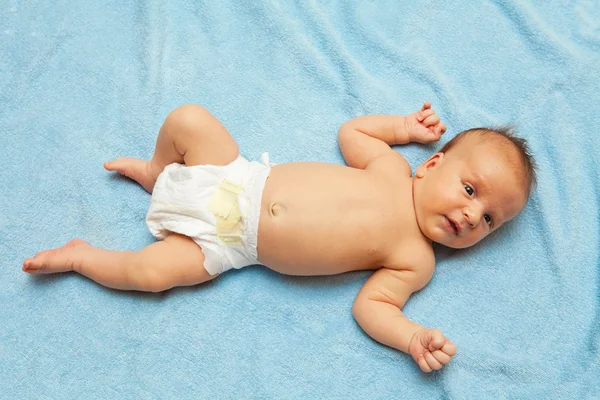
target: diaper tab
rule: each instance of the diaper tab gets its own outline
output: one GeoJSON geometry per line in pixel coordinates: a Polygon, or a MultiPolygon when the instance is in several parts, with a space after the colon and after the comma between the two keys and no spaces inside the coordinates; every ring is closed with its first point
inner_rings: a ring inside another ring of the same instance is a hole
{"type": "Polygon", "coordinates": [[[221,233],[223,234],[218,234],[217,236],[221,241],[224,244],[230,246],[238,246],[243,245],[243,242],[240,234],[235,234],[221,233]]]}
{"type": "MultiPolygon", "coordinates": [[[[226,219],[232,211],[237,207],[237,197],[244,191],[244,186],[232,182],[225,179],[218,187],[215,193],[211,198],[207,207],[209,211],[215,215],[226,219]]],[[[239,214],[239,207],[238,212],[239,214]]]]}
{"type": "Polygon", "coordinates": [[[241,213],[238,203],[238,196],[244,191],[244,186],[235,183],[225,179],[218,187],[216,191],[210,200],[207,209],[215,216],[216,222],[216,230],[217,236],[225,245],[242,245],[243,243],[241,236],[243,233],[243,224],[241,221],[241,213]]]}
{"type": "Polygon", "coordinates": [[[261,161],[265,166],[270,167],[276,165],[271,163],[270,164],[269,153],[267,152],[265,152],[261,154],[261,161]]]}

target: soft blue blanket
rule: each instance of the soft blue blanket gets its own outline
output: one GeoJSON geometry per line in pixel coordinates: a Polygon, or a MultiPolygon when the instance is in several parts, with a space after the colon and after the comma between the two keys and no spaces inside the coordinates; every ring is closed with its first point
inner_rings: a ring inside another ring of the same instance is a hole
{"type": "Polygon", "coordinates": [[[492,1],[468,2],[347,0],[333,1],[28,1],[4,0],[0,10],[0,398],[207,398],[469,399],[600,398],[600,9],[596,1],[492,1]],[[106,289],[76,274],[34,278],[20,271],[23,260],[40,250],[59,246],[77,236],[100,248],[138,249],[154,241],[144,223],[150,196],[134,183],[104,171],[102,163],[118,156],[150,157],[159,127],[170,110],[184,103],[201,103],[225,123],[249,160],[268,150],[274,163],[309,159],[343,164],[336,138],[340,123],[366,113],[411,113],[430,100],[449,128],[441,143],[429,146],[409,145],[398,149],[415,166],[461,130],[474,126],[514,123],[530,143],[539,164],[539,184],[527,208],[514,222],[466,252],[438,248],[438,270],[428,287],[411,298],[404,311],[417,322],[442,329],[458,346],[458,355],[444,371],[424,375],[410,357],[371,341],[352,320],[351,304],[368,271],[321,278],[289,278],[259,267],[230,272],[207,285],[155,294],[127,293],[106,289]]]}

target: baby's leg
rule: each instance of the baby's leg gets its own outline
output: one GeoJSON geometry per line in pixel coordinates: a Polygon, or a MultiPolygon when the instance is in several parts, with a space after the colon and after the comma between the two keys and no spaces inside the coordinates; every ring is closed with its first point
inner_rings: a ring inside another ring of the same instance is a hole
{"type": "Polygon", "coordinates": [[[23,265],[23,271],[33,274],[46,274],[60,272],[75,271],[105,286],[116,289],[157,292],[166,290],[176,286],[190,286],[210,280],[218,276],[208,274],[203,265],[205,257],[199,246],[190,238],[176,234],[171,234],[165,240],[151,244],[138,252],[128,251],[114,251],[99,249],[91,246],[82,240],[76,239],[71,241],[61,248],[40,252],[34,258],[26,259],[23,265]]]}
{"type": "Polygon", "coordinates": [[[136,181],[151,193],[158,176],[167,165],[174,163],[185,164],[189,166],[202,164],[225,165],[236,159],[239,153],[238,145],[223,125],[203,107],[195,105],[185,105],[176,109],[169,114],[160,129],[156,144],[155,153],[150,161],[123,157],[104,164],[105,168],[110,171],[116,171],[136,181]]]}

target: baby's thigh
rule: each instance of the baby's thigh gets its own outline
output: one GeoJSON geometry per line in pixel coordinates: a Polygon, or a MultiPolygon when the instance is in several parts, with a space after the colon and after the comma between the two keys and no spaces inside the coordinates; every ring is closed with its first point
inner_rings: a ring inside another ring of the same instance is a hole
{"type": "Polygon", "coordinates": [[[236,142],[224,125],[205,108],[197,105],[186,105],[174,110],[165,121],[166,129],[177,132],[175,136],[175,145],[178,152],[183,155],[185,164],[189,166],[209,164],[214,165],[227,165],[236,159],[239,154],[239,148],[236,142]]]}
{"type": "Polygon", "coordinates": [[[166,290],[173,287],[194,285],[214,279],[219,275],[210,275],[204,267],[205,256],[200,247],[188,236],[172,233],[162,241],[156,242],[145,248],[138,253],[138,265],[136,269],[140,279],[144,280],[158,291],[166,290]]]}

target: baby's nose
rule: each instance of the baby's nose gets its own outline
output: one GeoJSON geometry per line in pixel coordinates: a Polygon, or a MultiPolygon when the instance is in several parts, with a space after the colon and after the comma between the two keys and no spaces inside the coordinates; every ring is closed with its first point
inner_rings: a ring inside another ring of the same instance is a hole
{"type": "Polygon", "coordinates": [[[473,207],[468,207],[464,209],[463,213],[467,221],[471,228],[472,228],[478,225],[482,217],[483,212],[481,208],[480,207],[472,206],[473,207]]]}

